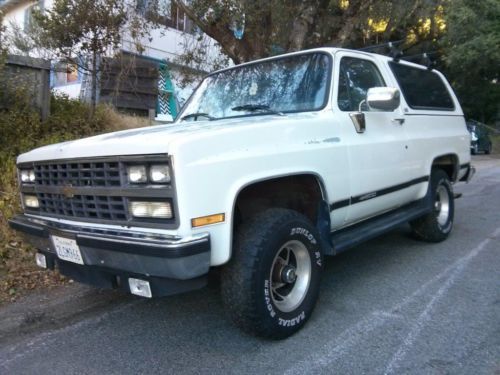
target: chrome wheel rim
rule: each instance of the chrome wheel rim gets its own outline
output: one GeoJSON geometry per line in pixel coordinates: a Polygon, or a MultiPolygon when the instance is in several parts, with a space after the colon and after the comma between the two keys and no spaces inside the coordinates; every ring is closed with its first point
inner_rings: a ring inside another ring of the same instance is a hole
{"type": "Polygon", "coordinates": [[[297,308],[302,302],[307,294],[311,277],[311,259],[308,250],[304,244],[299,241],[293,240],[284,244],[277,253],[273,261],[270,272],[271,288],[271,297],[274,304],[281,312],[290,312],[297,308]]]}
{"type": "Polygon", "coordinates": [[[444,226],[448,222],[450,205],[450,199],[448,191],[445,186],[441,185],[437,188],[436,196],[435,209],[439,226],[444,226]]]}

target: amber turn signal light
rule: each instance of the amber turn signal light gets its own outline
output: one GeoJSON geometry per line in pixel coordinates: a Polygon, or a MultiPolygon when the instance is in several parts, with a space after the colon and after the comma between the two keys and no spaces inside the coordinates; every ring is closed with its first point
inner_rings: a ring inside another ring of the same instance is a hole
{"type": "Polygon", "coordinates": [[[219,213],[221,214],[216,214],[192,219],[191,222],[193,228],[208,225],[217,223],[224,222],[225,218],[225,214],[223,213],[219,213]]]}

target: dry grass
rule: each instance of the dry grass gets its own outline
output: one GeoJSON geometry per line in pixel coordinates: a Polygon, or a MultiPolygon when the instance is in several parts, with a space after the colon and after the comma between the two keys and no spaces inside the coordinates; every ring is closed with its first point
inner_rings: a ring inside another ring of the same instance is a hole
{"type": "Polygon", "coordinates": [[[137,128],[148,126],[152,125],[151,121],[146,117],[137,116],[124,114],[117,112],[112,106],[107,106],[102,109],[103,113],[103,117],[106,125],[106,130],[110,132],[115,131],[137,128]]]}

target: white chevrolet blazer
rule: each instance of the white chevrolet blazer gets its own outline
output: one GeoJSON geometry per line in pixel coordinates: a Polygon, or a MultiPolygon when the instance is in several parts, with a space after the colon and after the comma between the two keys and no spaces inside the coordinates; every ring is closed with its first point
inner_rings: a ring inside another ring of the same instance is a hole
{"type": "Polygon", "coordinates": [[[409,221],[416,237],[428,241],[442,241],[451,233],[454,214],[453,183],[470,180],[474,171],[470,164],[470,138],[459,102],[442,74],[422,66],[371,53],[333,48],[321,48],[259,60],[212,73],[202,81],[173,124],[117,132],[39,148],[18,156],[19,181],[24,212],[10,220],[11,227],[23,233],[37,250],[37,265],[58,271],[77,281],[107,287],[121,288],[136,295],[151,297],[181,292],[204,286],[210,269],[220,268],[222,299],[236,324],[249,333],[272,338],[285,338],[300,329],[310,317],[317,298],[324,257],[336,254],[409,221]]]}

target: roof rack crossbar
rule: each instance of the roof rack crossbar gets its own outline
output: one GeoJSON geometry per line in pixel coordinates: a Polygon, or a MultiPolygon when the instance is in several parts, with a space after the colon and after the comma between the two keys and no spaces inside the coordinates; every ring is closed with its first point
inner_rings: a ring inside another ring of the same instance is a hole
{"type": "Polygon", "coordinates": [[[435,60],[431,59],[431,55],[435,55],[439,52],[435,51],[430,51],[432,52],[424,52],[424,53],[407,56],[404,57],[404,60],[411,61],[418,61],[423,65],[427,67],[427,69],[432,70],[433,68],[436,64],[435,60]]]}
{"type": "Polygon", "coordinates": [[[393,60],[397,62],[403,56],[403,52],[399,49],[397,47],[405,42],[404,38],[401,40],[388,42],[380,44],[364,47],[358,49],[359,51],[363,51],[368,52],[375,51],[381,49],[389,49],[389,56],[393,58],[393,60]]]}
{"type": "Polygon", "coordinates": [[[367,52],[376,50],[384,48],[388,49],[387,48],[391,49],[401,44],[405,41],[403,38],[402,40],[394,41],[387,42],[375,45],[368,46],[359,48],[357,50],[361,51],[365,51],[367,52]]]}

